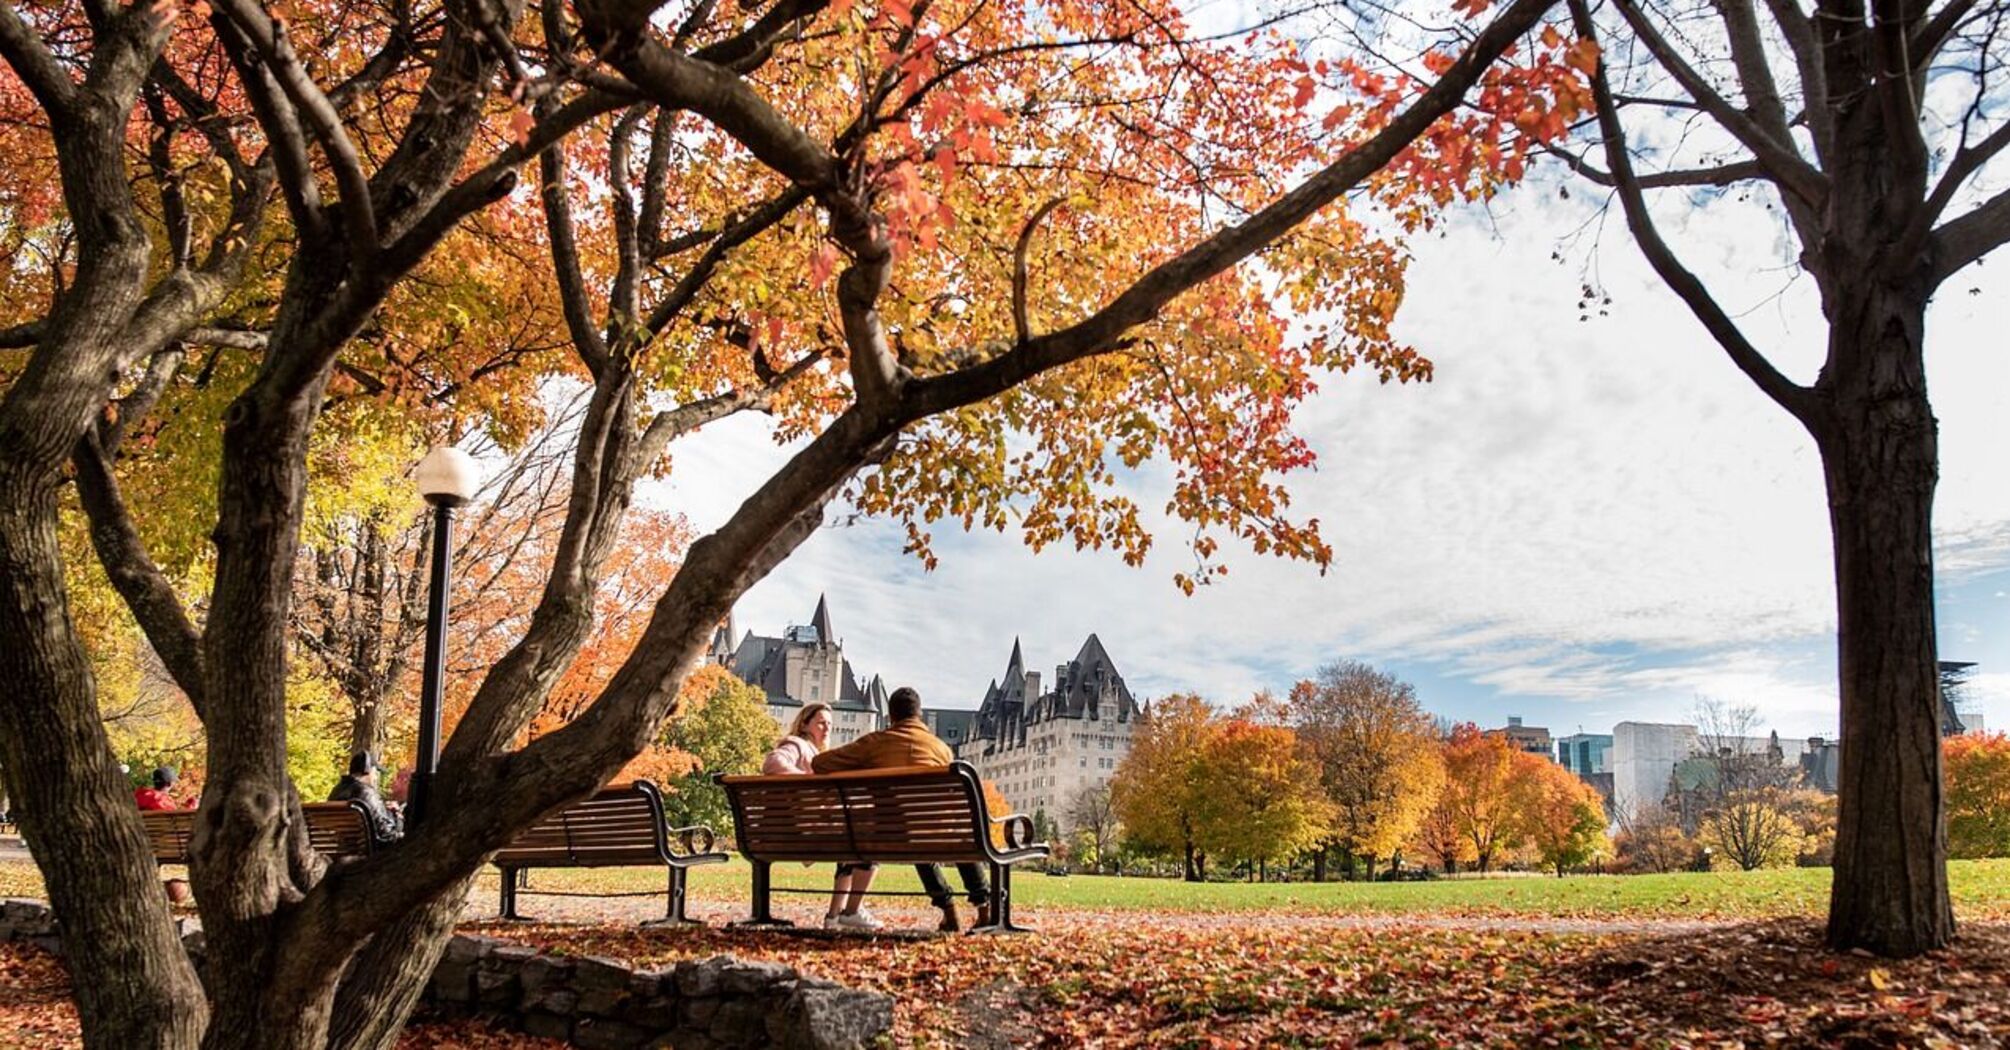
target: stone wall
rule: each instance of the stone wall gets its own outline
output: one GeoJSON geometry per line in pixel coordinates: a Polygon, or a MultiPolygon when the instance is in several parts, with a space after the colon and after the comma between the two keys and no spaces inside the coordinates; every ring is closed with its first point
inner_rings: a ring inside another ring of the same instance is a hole
{"type": "MultiPolygon", "coordinates": [[[[773,1047],[789,1050],[831,1050],[869,1045],[892,1030],[893,998],[805,976],[782,964],[741,960],[729,955],[684,961],[661,971],[637,971],[610,958],[554,956],[498,939],[461,934],[452,938],[421,999],[425,1009],[438,1014],[494,1017],[531,1035],[564,1039],[585,1050],[633,1050],[668,1047],[684,1050],[773,1047]]],[[[57,951],[56,924],[47,906],[37,900],[0,901],[0,941],[24,941],[57,951]]],[[[193,920],[181,919],[185,941],[200,966],[201,935],[193,920]]]]}

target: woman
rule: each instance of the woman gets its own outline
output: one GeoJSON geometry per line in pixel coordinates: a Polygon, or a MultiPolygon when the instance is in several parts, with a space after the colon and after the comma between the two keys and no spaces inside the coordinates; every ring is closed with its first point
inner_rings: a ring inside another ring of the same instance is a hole
{"type": "MultiPolygon", "coordinates": [[[[827,747],[832,718],[829,705],[821,702],[806,704],[792,722],[789,731],[766,756],[762,769],[764,775],[812,774],[812,759],[827,747]]],[[[879,929],[882,924],[861,902],[875,875],[876,865],[845,863],[837,866],[832,895],[823,924],[828,929],[879,929]]]]}

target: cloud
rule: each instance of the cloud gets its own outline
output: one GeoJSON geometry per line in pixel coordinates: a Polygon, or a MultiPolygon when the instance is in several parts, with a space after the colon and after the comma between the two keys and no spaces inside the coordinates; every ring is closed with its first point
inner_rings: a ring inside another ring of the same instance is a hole
{"type": "MultiPolygon", "coordinates": [[[[1524,188],[1489,216],[1466,216],[1417,241],[1398,333],[1437,362],[1434,383],[1384,387],[1361,375],[1328,377],[1298,419],[1320,462],[1291,485],[1298,515],[1318,518],[1337,555],[1329,574],[1231,549],[1231,575],[1186,600],[1168,582],[1188,562],[1179,526],[1157,519],[1159,543],[1141,571],[1109,555],[1052,549],[1035,557],[1013,537],[937,530],[942,569],[930,574],[902,554],[899,531],[876,521],[823,529],[739,603],[739,626],[771,633],[805,618],[825,591],[855,667],[918,686],[933,703],[973,705],[1020,635],[1032,666],[1049,671],[1097,631],[1138,693],[1194,690],[1228,703],[1290,682],[1333,658],[1368,659],[1430,682],[1428,701],[1452,714],[1497,722],[1509,709],[1560,723],[1680,716],[1698,693],[1753,700],[1784,733],[1834,732],[1834,592],[1823,475],[1810,437],[1737,370],[1613,229],[1598,248],[1551,259],[1559,241],[1589,224],[1588,204],[1541,185],[1524,188]],[[1598,293],[1580,322],[1580,283],[1598,293]]],[[[2000,486],[2000,420],[2010,416],[1992,312],[2002,286],[1978,272],[1960,278],[1929,316],[1930,366],[1944,458],[1935,514],[1943,588],[2010,568],[2010,487],[2000,486]]],[[[1670,217],[1669,233],[1761,347],[1801,381],[1819,369],[1824,334],[1811,287],[1752,262],[1776,257],[1777,220],[1758,203],[1726,201],[1670,217]]],[[[701,528],[719,524],[784,457],[758,420],[734,419],[680,446],[670,481],[646,487],[643,499],[688,513],[701,528]]],[[[1164,506],[1164,473],[1147,470],[1126,479],[1141,507],[1164,506]]],[[[2010,642],[1999,629],[1963,658],[2010,667],[2010,642]]],[[[1988,674],[1990,695],[2010,724],[2003,676],[1988,674]]]]}

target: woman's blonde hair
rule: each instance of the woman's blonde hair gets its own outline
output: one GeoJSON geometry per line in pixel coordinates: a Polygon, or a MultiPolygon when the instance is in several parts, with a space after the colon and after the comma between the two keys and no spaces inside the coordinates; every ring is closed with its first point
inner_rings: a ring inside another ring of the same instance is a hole
{"type": "Polygon", "coordinates": [[[815,702],[804,706],[791,722],[784,740],[790,737],[800,737],[807,739],[805,733],[807,725],[818,714],[830,709],[829,703],[815,702]]]}

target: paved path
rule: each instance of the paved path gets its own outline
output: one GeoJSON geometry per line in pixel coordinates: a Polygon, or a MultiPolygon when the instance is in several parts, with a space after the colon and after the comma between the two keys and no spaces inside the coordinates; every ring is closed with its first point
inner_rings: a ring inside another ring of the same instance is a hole
{"type": "Polygon", "coordinates": [[[12,861],[31,862],[32,858],[22,839],[17,835],[0,835],[0,862],[12,861]]]}

